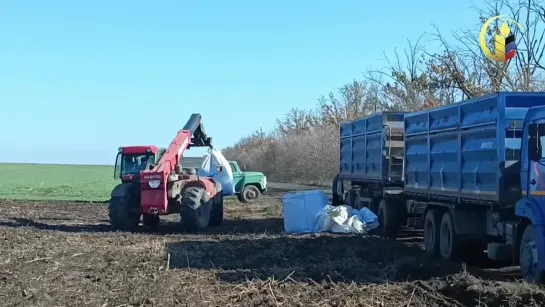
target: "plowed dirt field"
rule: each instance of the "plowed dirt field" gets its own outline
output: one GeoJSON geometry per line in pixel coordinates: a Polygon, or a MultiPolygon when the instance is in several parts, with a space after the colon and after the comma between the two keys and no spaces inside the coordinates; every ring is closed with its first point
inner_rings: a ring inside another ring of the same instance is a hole
{"type": "Polygon", "coordinates": [[[179,217],[174,215],[164,219],[160,233],[139,232],[135,233],[112,232],[108,223],[106,206],[102,204],[86,204],[65,202],[19,201],[0,200],[0,306],[6,306],[241,306],[545,306],[545,290],[518,282],[511,275],[513,268],[500,268],[481,259],[474,259],[467,264],[428,259],[422,251],[420,233],[405,233],[402,238],[392,241],[371,237],[326,234],[294,236],[283,233],[283,222],[279,198],[285,190],[279,189],[252,206],[230,201],[226,206],[226,219],[224,225],[196,234],[178,233],[176,221],[179,217]]]}

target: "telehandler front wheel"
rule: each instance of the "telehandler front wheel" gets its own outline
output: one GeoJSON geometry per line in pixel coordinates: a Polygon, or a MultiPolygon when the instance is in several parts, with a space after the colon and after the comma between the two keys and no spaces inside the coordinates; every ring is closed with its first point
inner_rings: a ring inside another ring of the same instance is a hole
{"type": "Polygon", "coordinates": [[[180,211],[182,227],[186,230],[192,232],[196,232],[204,229],[208,227],[210,222],[212,205],[211,202],[206,199],[206,191],[200,187],[188,187],[182,192],[181,199],[181,207],[180,211]]]}
{"type": "Polygon", "coordinates": [[[140,213],[134,213],[130,211],[130,204],[128,199],[123,197],[112,197],[109,202],[109,207],[108,207],[110,223],[115,230],[130,231],[135,231],[140,221],[140,213]]]}

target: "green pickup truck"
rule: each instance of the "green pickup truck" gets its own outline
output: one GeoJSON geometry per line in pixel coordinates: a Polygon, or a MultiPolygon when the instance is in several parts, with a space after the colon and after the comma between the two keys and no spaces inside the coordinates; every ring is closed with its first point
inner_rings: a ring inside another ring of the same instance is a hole
{"type": "MultiPolygon", "coordinates": [[[[262,194],[266,194],[267,190],[267,180],[265,175],[261,172],[247,172],[241,169],[241,168],[236,161],[229,161],[233,174],[236,196],[241,202],[250,203],[259,199],[262,194]]],[[[185,169],[198,169],[202,162],[203,157],[182,157],[182,164],[185,169]]]]}
{"type": "Polygon", "coordinates": [[[229,161],[233,174],[236,195],[240,201],[246,203],[250,203],[256,201],[262,194],[266,194],[267,190],[267,180],[265,175],[261,172],[247,172],[241,169],[236,161],[229,161]]]}

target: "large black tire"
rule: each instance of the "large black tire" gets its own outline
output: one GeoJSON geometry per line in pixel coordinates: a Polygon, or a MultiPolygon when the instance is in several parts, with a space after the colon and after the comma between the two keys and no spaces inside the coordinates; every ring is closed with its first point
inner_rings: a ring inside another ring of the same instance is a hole
{"type": "Polygon", "coordinates": [[[453,217],[451,212],[448,210],[443,213],[440,224],[439,237],[439,252],[442,258],[449,260],[454,260],[458,258],[460,254],[459,253],[458,242],[455,230],[455,226],[453,217]]]}
{"type": "Polygon", "coordinates": [[[192,232],[196,232],[204,229],[209,226],[211,215],[211,202],[205,199],[205,189],[198,187],[188,187],[183,192],[181,202],[181,209],[180,211],[182,227],[186,230],[192,232]]]}
{"type": "Polygon", "coordinates": [[[109,202],[108,211],[109,211],[108,215],[109,217],[110,223],[115,230],[130,231],[135,231],[140,221],[140,214],[130,212],[130,200],[126,197],[112,197],[109,202]]]}
{"type": "Polygon", "coordinates": [[[213,204],[212,203],[212,208],[209,225],[212,226],[218,226],[222,224],[223,224],[224,216],[224,203],[223,192],[219,191],[217,195],[214,200],[215,200],[213,204]]]}
{"type": "Polygon", "coordinates": [[[439,256],[439,247],[440,226],[441,216],[441,210],[437,209],[429,209],[426,213],[424,221],[424,244],[426,253],[431,257],[435,257],[439,256]]]}
{"type": "Polygon", "coordinates": [[[240,198],[243,203],[252,203],[256,201],[260,198],[261,194],[261,192],[257,186],[253,185],[249,184],[251,185],[246,185],[241,193],[241,197],[240,198]]]}
{"type": "Polygon", "coordinates": [[[344,190],[343,183],[340,179],[340,175],[338,174],[334,177],[332,185],[332,205],[335,206],[343,205],[343,194],[344,190]]]}
{"type": "Polygon", "coordinates": [[[144,214],[142,217],[143,225],[148,228],[155,230],[159,228],[160,222],[160,217],[157,215],[144,214]]]}
{"type": "Polygon", "coordinates": [[[397,208],[396,203],[382,199],[380,202],[378,210],[378,215],[381,233],[382,237],[390,239],[395,239],[398,233],[400,227],[401,217],[400,215],[401,211],[397,208]]]}
{"type": "Polygon", "coordinates": [[[537,255],[536,247],[535,229],[534,225],[530,224],[525,229],[521,239],[520,250],[520,264],[521,274],[524,280],[529,283],[537,284],[545,282],[545,272],[538,268],[538,259],[534,256],[537,255]]]}

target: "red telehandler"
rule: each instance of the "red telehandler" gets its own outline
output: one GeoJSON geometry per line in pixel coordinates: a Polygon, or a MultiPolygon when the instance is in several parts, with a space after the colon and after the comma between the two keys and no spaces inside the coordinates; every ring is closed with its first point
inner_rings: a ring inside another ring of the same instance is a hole
{"type": "MultiPolygon", "coordinates": [[[[141,215],[144,226],[151,228],[158,228],[160,220],[159,216],[175,213],[180,214],[182,227],[189,231],[198,231],[210,226],[220,225],[223,221],[223,194],[221,184],[212,178],[198,176],[193,172],[189,172],[180,164],[185,150],[191,147],[212,147],[211,138],[206,135],[200,114],[192,114],[183,129],[179,131],[174,139],[166,150],[160,149],[155,146],[142,146],[120,147],[116,160],[114,178],[121,178],[121,183],[112,190],[109,206],[109,217],[111,225],[117,230],[134,231],[138,226],[141,215]]],[[[223,168],[219,167],[216,171],[221,172],[223,168]]]]}

